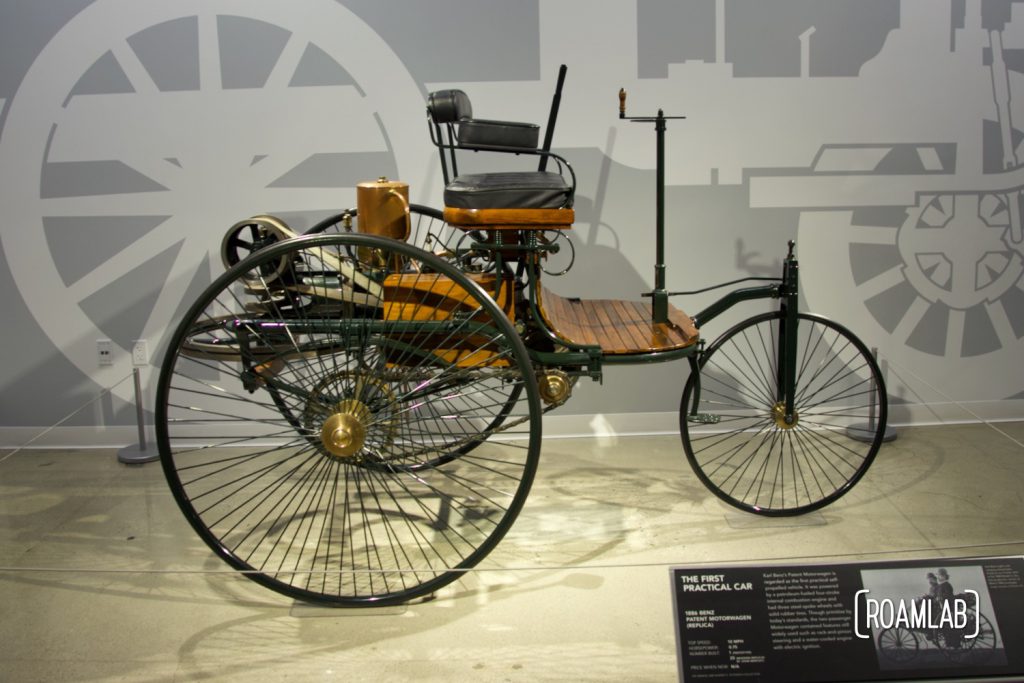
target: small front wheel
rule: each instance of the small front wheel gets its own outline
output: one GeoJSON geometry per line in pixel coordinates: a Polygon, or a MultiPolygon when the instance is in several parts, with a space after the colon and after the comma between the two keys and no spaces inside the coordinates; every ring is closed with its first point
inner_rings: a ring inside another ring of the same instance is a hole
{"type": "Polygon", "coordinates": [[[746,511],[769,515],[794,515],[817,509],[842,497],[864,474],[875,457],[884,435],[887,413],[885,387],[875,360],[863,343],[846,328],[822,317],[802,313],[798,315],[796,347],[795,416],[785,417],[785,403],[778,388],[779,340],[787,320],[780,310],[748,319],[733,327],[707,349],[699,362],[700,372],[691,374],[681,399],[680,428],[687,459],[702,482],[724,501],[746,511]]]}

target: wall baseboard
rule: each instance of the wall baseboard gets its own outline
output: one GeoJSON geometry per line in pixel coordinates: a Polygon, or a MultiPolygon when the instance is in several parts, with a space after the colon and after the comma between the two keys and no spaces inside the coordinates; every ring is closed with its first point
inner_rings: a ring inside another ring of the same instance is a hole
{"type": "MultiPolygon", "coordinates": [[[[543,430],[544,438],[612,438],[623,436],[678,434],[678,414],[674,412],[651,413],[563,414],[556,413],[545,416],[543,430]]],[[[49,429],[41,427],[0,427],[0,449],[22,448],[41,449],[66,448],[120,448],[138,443],[138,432],[136,426],[117,426],[95,427],[69,426],[49,429]]],[[[896,404],[890,405],[890,425],[897,428],[904,427],[993,422],[1024,421],[1024,400],[1004,400],[967,403],[896,404]]],[[[156,443],[152,425],[147,430],[147,447],[155,449],[156,443]]]]}
{"type": "MultiPolygon", "coordinates": [[[[628,413],[585,415],[563,415],[555,414],[545,417],[543,435],[547,438],[599,437],[669,434],[679,433],[678,412],[660,412],[656,413],[628,413]]],[[[894,427],[932,426],[946,424],[967,424],[971,423],[1024,421],[1024,400],[974,402],[966,404],[943,403],[923,404],[890,404],[889,424],[894,427]]]]}
{"type": "MultiPolygon", "coordinates": [[[[0,448],[53,449],[59,448],[78,449],[120,448],[138,444],[138,430],[136,426],[103,426],[99,427],[65,426],[48,429],[44,427],[0,427],[0,448]]],[[[156,449],[155,433],[150,425],[147,429],[147,449],[156,449]]]]}

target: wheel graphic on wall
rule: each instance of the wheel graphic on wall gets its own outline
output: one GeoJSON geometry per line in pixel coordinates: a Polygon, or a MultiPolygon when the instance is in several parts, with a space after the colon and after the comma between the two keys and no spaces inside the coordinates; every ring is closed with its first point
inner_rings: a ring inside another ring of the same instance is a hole
{"type": "MultiPolygon", "coordinates": [[[[897,233],[897,247],[904,263],[903,273],[926,304],[940,304],[951,310],[966,311],[997,301],[1019,281],[1024,270],[1020,254],[1010,249],[1004,240],[1009,224],[1009,212],[1006,197],[994,194],[960,193],[921,196],[917,205],[908,210],[906,220],[897,233]]],[[[951,318],[948,339],[952,344],[965,338],[965,320],[951,318]]],[[[960,355],[978,355],[960,346],[960,355]]],[[[984,314],[994,323],[994,311],[985,310],[984,314]]]]}
{"type": "MultiPolygon", "coordinates": [[[[75,366],[100,384],[109,386],[129,373],[131,340],[147,338],[156,365],[167,327],[221,270],[219,247],[224,231],[238,220],[259,213],[324,215],[355,203],[353,188],[358,181],[397,171],[416,187],[429,151],[421,125],[422,93],[392,49],[355,14],[332,0],[304,0],[298,3],[252,3],[239,0],[128,3],[100,0],[82,11],[56,34],[30,68],[10,106],[0,141],[0,188],[7,211],[0,238],[19,293],[45,333],[75,366]],[[97,367],[96,339],[115,341],[115,365],[97,367]]],[[[131,389],[123,383],[117,393],[125,399],[131,389]]]]}
{"type": "MultiPolygon", "coordinates": [[[[1018,364],[1024,350],[1024,248],[1012,241],[1010,201],[1018,201],[1015,193],[955,192],[919,195],[915,204],[907,208],[881,207],[851,211],[806,212],[801,215],[799,243],[813,253],[835,253],[838,240],[840,252],[849,259],[849,268],[838,268],[829,259],[805,259],[802,263],[808,281],[829,282],[834,311],[825,311],[846,320],[870,344],[885,347],[892,360],[957,400],[986,399],[1014,395],[1022,390],[1018,375],[1001,370],[1018,364]],[[964,370],[952,378],[948,372],[951,363],[964,370]]],[[[814,290],[807,290],[807,305],[817,310],[814,290]]]]}

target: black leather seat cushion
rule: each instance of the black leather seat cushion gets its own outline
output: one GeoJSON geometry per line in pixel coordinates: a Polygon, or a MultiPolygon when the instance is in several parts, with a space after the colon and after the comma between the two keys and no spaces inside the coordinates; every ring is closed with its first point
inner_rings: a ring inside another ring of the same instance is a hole
{"type": "Polygon", "coordinates": [[[444,194],[445,205],[450,207],[474,209],[499,208],[561,208],[571,206],[571,188],[559,174],[550,172],[526,171],[461,175],[453,180],[446,188],[444,194]]]}

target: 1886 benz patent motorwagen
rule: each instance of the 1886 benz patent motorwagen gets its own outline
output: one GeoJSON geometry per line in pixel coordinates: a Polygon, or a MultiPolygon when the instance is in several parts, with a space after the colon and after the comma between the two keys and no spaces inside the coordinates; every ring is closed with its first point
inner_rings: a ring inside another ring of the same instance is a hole
{"type": "Polygon", "coordinates": [[[162,465],[177,501],[197,533],[228,563],[265,586],[296,598],[338,605],[383,605],[423,596],[456,579],[491,551],[512,525],[530,490],[541,448],[542,415],[568,401],[575,381],[600,379],[605,365],[687,360],[691,368],[678,411],[682,445],[696,474],[719,498],[743,510],[768,515],[799,514],[828,504],[847,492],[867,470],[881,444],[886,422],[886,392],[876,364],[865,345],[841,324],[798,310],[798,265],[791,242],[779,277],[733,289],[693,316],[676,309],[665,286],[664,209],[665,131],[669,116],[627,117],[621,91],[619,118],[654,125],[657,144],[655,285],[642,302],[564,298],[544,286],[555,253],[569,254],[576,177],[568,161],[550,150],[565,72],[562,67],[543,141],[538,126],[474,118],[468,95],[456,89],[432,93],[427,106],[430,136],[439,150],[445,183],[443,211],[408,203],[408,186],[383,179],[359,186],[357,208],[339,212],[298,236],[279,218],[261,214],[230,227],[221,245],[226,271],[196,300],[175,330],[162,368],[157,397],[157,431],[162,465]],[[537,159],[537,169],[460,175],[459,154],[483,152],[537,159]],[[725,310],[751,299],[777,299],[776,310],[747,318],[707,344],[700,331],[725,310]]]}

